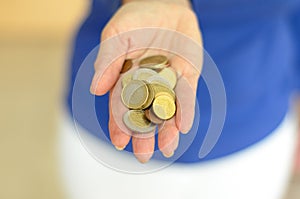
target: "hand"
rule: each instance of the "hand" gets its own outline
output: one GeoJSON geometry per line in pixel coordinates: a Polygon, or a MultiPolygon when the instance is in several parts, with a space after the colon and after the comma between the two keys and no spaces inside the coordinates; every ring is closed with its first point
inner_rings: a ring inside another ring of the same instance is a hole
{"type": "MultiPolygon", "coordinates": [[[[115,36],[128,31],[140,28],[154,27],[167,29],[176,31],[192,39],[202,47],[201,33],[200,33],[196,16],[190,8],[187,0],[153,1],[144,0],[136,1],[132,1],[129,3],[125,3],[110,20],[104,29],[101,36],[101,41],[104,41],[115,36]]],[[[158,136],[158,147],[165,157],[171,157],[178,145],[179,137],[179,131],[186,134],[192,126],[194,116],[195,98],[198,80],[202,66],[198,66],[198,70],[186,61],[178,56],[172,56],[171,65],[179,75],[179,79],[175,90],[177,97],[177,111],[176,116],[172,119],[167,121],[164,126],[159,129],[158,136]],[[187,86],[192,90],[193,95],[187,98],[186,92],[187,86]]],[[[118,90],[115,86],[120,76],[120,72],[125,59],[138,59],[152,53],[146,50],[129,53],[130,47],[133,44],[128,41],[140,42],[136,38],[132,38],[129,34],[128,38],[120,38],[121,51],[124,51],[124,55],[118,58],[108,66],[104,64],[110,55],[107,45],[101,45],[97,59],[95,63],[95,74],[91,86],[91,93],[98,95],[103,95],[109,91],[118,90]]],[[[154,135],[145,137],[140,137],[133,134],[126,133],[118,124],[121,117],[116,118],[112,113],[111,96],[110,94],[110,113],[109,128],[111,141],[116,148],[120,150],[124,149],[132,136],[133,151],[138,160],[143,163],[147,162],[152,156],[154,149],[154,135]]],[[[199,61],[202,65],[202,51],[200,52],[195,52],[199,61]]],[[[156,38],[146,38],[150,41],[156,38]]]]}

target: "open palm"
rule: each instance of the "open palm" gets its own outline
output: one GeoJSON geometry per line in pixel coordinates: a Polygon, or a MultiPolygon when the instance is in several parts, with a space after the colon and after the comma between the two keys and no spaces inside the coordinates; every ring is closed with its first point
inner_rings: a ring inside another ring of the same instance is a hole
{"type": "Polygon", "coordinates": [[[179,132],[187,133],[191,127],[194,116],[195,96],[202,63],[202,51],[198,49],[194,52],[188,53],[194,55],[195,59],[198,59],[196,67],[180,56],[165,51],[167,50],[151,49],[153,43],[165,40],[169,42],[168,45],[172,48],[173,44],[177,42],[176,38],[170,38],[170,35],[165,35],[159,30],[164,29],[171,30],[186,36],[192,40],[200,46],[202,46],[202,42],[197,20],[192,10],[185,6],[174,3],[169,3],[158,1],[141,1],[124,4],[111,19],[102,32],[101,40],[102,42],[97,59],[95,63],[95,73],[91,87],[91,92],[96,95],[103,95],[110,90],[110,113],[109,128],[111,141],[116,148],[120,150],[124,149],[132,137],[133,151],[138,160],[143,163],[148,161],[151,157],[153,153],[155,143],[154,132],[144,136],[130,132],[122,127],[122,115],[126,109],[122,104],[118,94],[122,90],[119,83],[121,69],[123,64],[126,59],[131,59],[138,60],[146,56],[156,54],[163,54],[170,57],[170,65],[178,73],[178,82],[175,90],[177,98],[177,111],[175,117],[167,121],[159,128],[158,137],[158,146],[161,152],[167,157],[172,156],[178,145],[179,137],[179,132]],[[151,34],[145,34],[142,36],[134,34],[130,34],[130,31],[147,29],[152,27],[151,34]],[[140,45],[148,47],[140,50],[131,50],[140,45]],[[111,57],[116,51],[123,56],[115,57],[111,57]],[[107,42],[103,45],[106,41],[114,37],[116,38],[113,43],[107,42]],[[118,110],[119,114],[114,114],[114,110],[118,110]],[[153,32],[153,28],[158,30],[153,32]]]}

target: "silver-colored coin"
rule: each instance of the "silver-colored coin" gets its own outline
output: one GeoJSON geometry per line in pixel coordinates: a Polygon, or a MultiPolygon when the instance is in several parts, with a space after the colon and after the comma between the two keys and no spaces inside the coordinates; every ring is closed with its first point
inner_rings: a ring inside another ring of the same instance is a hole
{"type": "Polygon", "coordinates": [[[148,88],[145,82],[138,80],[131,80],[123,89],[121,95],[122,100],[125,106],[129,108],[130,109],[142,109],[142,108],[147,101],[148,100],[149,92],[148,88]]]}
{"type": "Polygon", "coordinates": [[[133,73],[132,79],[135,80],[141,80],[145,81],[146,80],[150,77],[154,75],[158,75],[156,74],[158,73],[153,70],[146,68],[141,68],[137,70],[133,73]]]}
{"type": "Polygon", "coordinates": [[[166,79],[159,75],[154,75],[150,77],[145,81],[151,84],[155,83],[163,85],[172,89],[170,83],[166,79]]]}
{"type": "Polygon", "coordinates": [[[132,82],[132,78],[133,74],[131,73],[125,73],[122,78],[122,83],[121,81],[122,84],[123,89],[131,80],[132,82]]]}
{"type": "Polygon", "coordinates": [[[166,56],[160,55],[155,55],[153,56],[147,57],[143,59],[139,62],[139,66],[143,68],[160,69],[161,69],[167,66],[168,64],[168,58],[166,56]]]}
{"type": "Polygon", "coordinates": [[[150,64],[148,65],[143,65],[139,67],[144,68],[146,68],[154,70],[158,72],[163,69],[169,66],[166,64],[150,64]]]}
{"type": "Polygon", "coordinates": [[[155,131],[156,125],[152,123],[147,119],[143,110],[130,110],[124,114],[123,119],[124,124],[128,127],[127,128],[134,132],[139,133],[147,133],[155,131]]]}
{"type": "Polygon", "coordinates": [[[169,67],[168,67],[166,68],[165,68],[158,73],[158,75],[167,80],[167,81],[170,85],[171,88],[174,89],[176,85],[177,81],[177,75],[175,71],[173,71],[175,70],[169,67]]]}

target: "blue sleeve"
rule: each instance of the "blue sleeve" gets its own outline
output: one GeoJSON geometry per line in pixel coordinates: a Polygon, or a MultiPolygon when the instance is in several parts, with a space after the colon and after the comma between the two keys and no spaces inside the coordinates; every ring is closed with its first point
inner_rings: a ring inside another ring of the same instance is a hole
{"type": "Polygon", "coordinates": [[[291,20],[291,32],[294,45],[294,52],[293,56],[294,60],[294,68],[295,86],[298,92],[300,92],[300,1],[298,1],[298,3],[295,7],[293,13],[292,11],[291,20]]]}

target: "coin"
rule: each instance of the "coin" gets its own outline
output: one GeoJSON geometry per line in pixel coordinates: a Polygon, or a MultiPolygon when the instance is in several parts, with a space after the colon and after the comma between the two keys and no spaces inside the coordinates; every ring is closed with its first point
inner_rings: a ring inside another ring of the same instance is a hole
{"type": "Polygon", "coordinates": [[[135,80],[131,80],[122,90],[121,97],[124,104],[126,106],[130,109],[141,109],[146,102],[147,102],[149,94],[149,91],[147,85],[143,81],[135,80]]]}
{"type": "Polygon", "coordinates": [[[148,89],[148,94],[149,92],[148,97],[146,102],[141,108],[141,109],[145,109],[149,107],[149,105],[150,107],[153,101],[154,97],[155,94],[153,89],[150,84],[146,84],[148,89]]]}
{"type": "MultiPolygon", "coordinates": [[[[177,74],[172,68],[168,67],[168,62],[167,57],[160,55],[148,57],[140,61],[140,68],[133,72],[121,75],[123,88],[122,90],[121,97],[124,104],[127,108],[131,109],[123,115],[123,123],[132,131],[138,133],[145,133],[154,131],[157,124],[160,124],[174,116],[176,112],[176,96],[174,90],[173,90],[177,82],[177,74]]],[[[129,68],[124,64],[124,71],[128,71],[132,66],[132,60],[129,68]]]]}
{"type": "Polygon", "coordinates": [[[133,63],[131,59],[128,59],[124,61],[122,68],[120,73],[124,73],[131,69],[133,64],[133,63]]]}
{"type": "Polygon", "coordinates": [[[163,95],[162,94],[171,96],[174,101],[176,99],[175,92],[173,90],[166,86],[158,83],[153,83],[149,85],[152,87],[152,88],[154,92],[154,98],[158,97],[159,95],[163,95]]]}
{"type": "Polygon", "coordinates": [[[149,84],[155,83],[163,85],[167,87],[171,88],[171,85],[170,84],[166,79],[159,75],[152,75],[154,76],[150,76],[147,80],[146,78],[146,82],[151,83],[149,84]]]}
{"type": "Polygon", "coordinates": [[[152,110],[155,115],[159,118],[163,120],[167,120],[173,117],[175,113],[176,109],[175,101],[168,95],[161,95],[157,97],[156,97],[153,102],[152,106],[152,110]]]}
{"type": "Polygon", "coordinates": [[[156,127],[156,125],[152,123],[147,119],[143,110],[130,110],[124,114],[123,119],[124,124],[128,127],[131,131],[139,133],[146,133],[154,131],[156,127]]]}
{"type": "Polygon", "coordinates": [[[139,62],[139,66],[143,68],[160,69],[164,68],[164,66],[165,68],[168,62],[168,58],[166,56],[160,55],[155,55],[153,56],[147,57],[143,59],[139,62]]]}
{"type": "Polygon", "coordinates": [[[146,68],[141,68],[137,70],[133,73],[132,79],[135,80],[145,80],[154,75],[158,75],[156,74],[158,73],[153,70],[146,68]]]}
{"type": "Polygon", "coordinates": [[[167,81],[170,85],[172,89],[174,89],[176,85],[177,81],[177,75],[176,73],[172,68],[168,67],[163,69],[158,73],[158,75],[167,80],[167,81]]]}
{"type": "Polygon", "coordinates": [[[164,120],[161,119],[156,116],[151,109],[147,109],[146,111],[145,109],[145,115],[148,120],[155,124],[159,124],[163,123],[164,120]]]}
{"type": "Polygon", "coordinates": [[[132,73],[127,73],[125,74],[124,74],[122,78],[122,83],[121,81],[122,84],[123,89],[131,80],[132,82],[132,75],[133,77],[132,73]]]}

